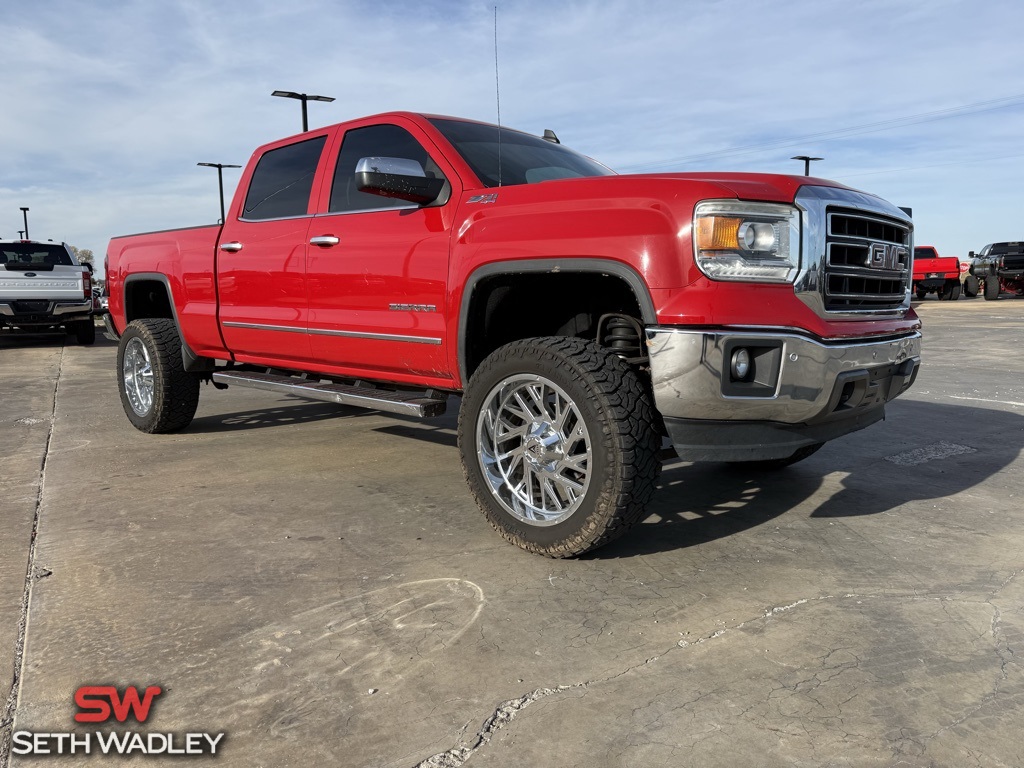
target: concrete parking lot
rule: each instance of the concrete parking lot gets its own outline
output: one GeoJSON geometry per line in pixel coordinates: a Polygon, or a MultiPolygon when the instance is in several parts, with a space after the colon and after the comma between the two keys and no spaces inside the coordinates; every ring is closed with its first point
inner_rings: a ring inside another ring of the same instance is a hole
{"type": "MultiPolygon", "coordinates": [[[[41,758],[14,754],[11,733],[76,730],[74,693],[81,685],[162,686],[146,723],[113,724],[117,730],[226,733],[215,761],[220,766],[350,766],[354,768],[643,766],[1016,766],[1024,764],[1024,672],[1018,652],[1024,645],[1024,461],[1024,300],[938,302],[932,297],[917,305],[925,323],[924,367],[913,391],[890,406],[886,422],[835,442],[801,464],[775,473],[745,473],[726,466],[667,462],[649,517],[626,538],[578,561],[551,561],[512,548],[489,528],[464,485],[455,442],[455,400],[444,418],[422,422],[247,390],[205,388],[193,427],[175,436],[145,436],[129,426],[118,401],[113,343],[66,347],[61,339],[0,339],[0,638],[1,767],[37,764],[41,758]]],[[[104,756],[93,753],[47,757],[48,765],[148,765],[174,758],[104,756]]]]}

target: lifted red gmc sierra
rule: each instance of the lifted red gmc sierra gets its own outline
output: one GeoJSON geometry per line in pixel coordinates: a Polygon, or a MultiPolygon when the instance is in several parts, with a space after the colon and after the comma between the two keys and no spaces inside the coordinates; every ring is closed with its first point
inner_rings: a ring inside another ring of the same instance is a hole
{"type": "Polygon", "coordinates": [[[224,224],[117,237],[108,245],[109,332],[119,337],[118,378],[123,408],[132,424],[144,432],[170,432],[187,428],[196,410],[201,382],[250,387],[422,417],[442,414],[450,395],[461,394],[457,440],[468,485],[487,518],[506,539],[530,551],[553,557],[576,556],[610,541],[642,518],[659,476],[662,438],[668,436],[682,459],[782,466],[804,459],[830,440],[882,420],[885,403],[909,389],[919,369],[920,322],[910,307],[912,224],[905,212],[877,197],[817,178],[731,173],[619,175],[560,144],[551,131],[543,138],[479,122],[413,113],[389,113],[316,129],[263,146],[248,161],[224,224]]]}

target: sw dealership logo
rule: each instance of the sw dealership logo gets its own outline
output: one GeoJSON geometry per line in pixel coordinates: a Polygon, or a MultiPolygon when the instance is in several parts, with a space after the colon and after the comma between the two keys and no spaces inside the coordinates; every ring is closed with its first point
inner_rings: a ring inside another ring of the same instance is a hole
{"type": "MultiPolygon", "coordinates": [[[[13,734],[12,751],[14,755],[134,755],[179,756],[216,755],[225,737],[225,733],[187,732],[182,734],[127,730],[98,730],[90,732],[43,732],[17,731],[13,734]]],[[[141,725],[148,720],[155,701],[164,691],[159,685],[147,686],[141,694],[137,686],[128,686],[122,691],[111,685],[81,686],[74,694],[74,701],[78,709],[74,717],[76,723],[107,723],[112,720],[124,725],[130,718],[141,725]]]]}

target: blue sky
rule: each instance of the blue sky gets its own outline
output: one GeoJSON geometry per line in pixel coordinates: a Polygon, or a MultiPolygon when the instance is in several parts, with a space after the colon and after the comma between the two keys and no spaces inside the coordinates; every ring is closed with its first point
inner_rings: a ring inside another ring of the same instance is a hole
{"type": "MultiPolygon", "coordinates": [[[[991,241],[1024,238],[1024,3],[1014,0],[974,1],[688,0],[612,1],[504,0],[497,2],[501,113],[505,125],[537,133],[552,127],[564,142],[622,172],[722,170],[803,173],[793,154],[822,155],[813,172],[914,208],[918,242],[961,257],[991,241]]],[[[0,237],[15,237],[23,227],[20,206],[28,206],[31,237],[63,240],[102,256],[112,235],[214,222],[218,215],[216,172],[196,162],[245,163],[255,146],[301,130],[299,103],[269,96],[275,88],[328,95],[338,100],[308,107],[313,127],[397,108],[495,121],[494,2],[297,0],[160,0],[36,0],[5,16],[0,121],[0,237]]],[[[229,196],[239,172],[224,172],[229,196]]]]}

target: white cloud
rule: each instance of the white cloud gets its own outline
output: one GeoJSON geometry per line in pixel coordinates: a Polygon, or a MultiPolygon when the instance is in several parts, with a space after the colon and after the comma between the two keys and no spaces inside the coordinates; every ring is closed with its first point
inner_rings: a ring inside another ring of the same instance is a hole
{"type": "MultiPolygon", "coordinates": [[[[552,127],[567,144],[616,168],[800,172],[790,155],[810,153],[826,157],[814,171],[914,207],[919,239],[959,256],[992,240],[1022,237],[1019,213],[1024,99],[990,111],[789,145],[767,146],[776,142],[1024,93],[1024,61],[1016,38],[1024,20],[1024,6],[1014,2],[794,0],[784,4],[753,0],[544,3],[537,0],[498,2],[502,118],[506,124],[535,132],[552,127]],[[720,155],[723,150],[749,146],[757,151],[720,155]]],[[[5,75],[0,82],[0,236],[13,236],[22,225],[20,206],[29,205],[31,235],[61,239],[102,254],[111,235],[211,222],[218,216],[215,174],[198,161],[244,163],[257,145],[300,130],[299,104],[269,97],[278,88],[335,96],[334,104],[309,104],[310,123],[318,125],[396,108],[492,120],[496,117],[492,2],[348,2],[251,0],[83,3],[66,0],[38,0],[20,7],[5,33],[5,75]]],[[[225,173],[229,192],[238,176],[225,173]]]]}

